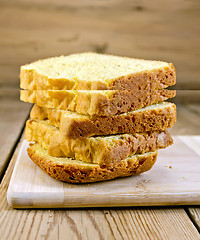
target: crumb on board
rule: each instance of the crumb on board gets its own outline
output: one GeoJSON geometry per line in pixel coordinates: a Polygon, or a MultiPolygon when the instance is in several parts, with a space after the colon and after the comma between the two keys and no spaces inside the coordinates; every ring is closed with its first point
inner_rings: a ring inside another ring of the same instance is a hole
{"type": "Polygon", "coordinates": [[[163,166],[171,169],[173,169],[171,165],[168,166],[168,165],[163,166]]]}
{"type": "Polygon", "coordinates": [[[182,178],[180,179],[187,180],[187,178],[185,177],[180,177],[182,178]]]}

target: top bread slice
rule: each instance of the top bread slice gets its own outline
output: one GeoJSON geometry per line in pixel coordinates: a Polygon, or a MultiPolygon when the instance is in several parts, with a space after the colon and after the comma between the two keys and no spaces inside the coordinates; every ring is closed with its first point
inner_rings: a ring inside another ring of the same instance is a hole
{"type": "Polygon", "coordinates": [[[175,70],[171,63],[138,59],[108,55],[93,53],[82,53],[80,54],[74,54],[67,56],[54,57],[38,61],[22,66],[20,72],[20,87],[24,89],[35,90],[137,90],[162,89],[175,84],[176,81],[175,70]]]}

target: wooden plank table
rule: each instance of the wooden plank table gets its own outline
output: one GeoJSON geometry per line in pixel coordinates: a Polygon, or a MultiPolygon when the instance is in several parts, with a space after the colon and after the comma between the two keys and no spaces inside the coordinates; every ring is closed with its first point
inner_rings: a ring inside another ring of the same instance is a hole
{"type": "Polygon", "coordinates": [[[183,0],[165,1],[162,6],[159,0],[150,1],[146,0],[141,1],[119,0],[102,1],[96,0],[75,1],[37,0],[0,0],[0,49],[1,54],[0,63],[0,85],[14,87],[18,86],[16,79],[19,73],[19,69],[20,65],[24,64],[40,59],[52,56],[64,55],[77,52],[92,51],[133,57],[168,61],[173,63],[178,71],[176,89],[200,89],[199,73],[200,75],[199,41],[200,33],[199,29],[200,19],[200,6],[199,1],[187,1],[183,0]]]}
{"type": "MultiPolygon", "coordinates": [[[[147,207],[139,208],[135,207],[119,208],[78,209],[32,210],[17,210],[10,208],[7,202],[6,195],[9,182],[16,159],[23,137],[23,128],[30,106],[30,105],[19,102],[15,97],[11,98],[7,92],[4,97],[0,91],[1,101],[0,107],[1,119],[1,133],[0,137],[1,145],[1,165],[6,167],[8,160],[10,162],[5,174],[2,166],[1,172],[2,181],[0,187],[0,239],[97,239],[198,239],[200,228],[200,207],[147,207]]],[[[173,134],[200,134],[200,104],[189,104],[185,105],[178,105],[178,119],[177,124],[169,131],[173,134]]]]}
{"type": "Polygon", "coordinates": [[[11,156],[14,150],[14,148],[18,141],[21,133],[24,126],[25,120],[28,116],[30,108],[30,104],[21,103],[18,97],[18,90],[14,91],[5,91],[0,90],[0,102],[1,100],[0,109],[0,134],[1,132],[0,141],[0,150],[1,154],[0,159],[0,179],[6,167],[6,166],[10,156],[11,156]]]}
{"type": "MultiPolygon", "coordinates": [[[[10,208],[6,199],[7,189],[23,136],[23,129],[31,105],[19,102],[19,95],[15,89],[19,86],[18,78],[20,65],[42,58],[76,52],[93,51],[140,58],[161,60],[173,62],[177,70],[177,89],[200,89],[199,75],[200,71],[199,44],[200,4],[196,1],[174,0],[173,4],[168,0],[164,5],[160,5],[158,0],[152,2],[145,0],[141,2],[137,1],[87,1],[62,1],[50,0],[36,1],[14,0],[10,1],[2,0],[0,4],[0,49],[1,53],[0,64],[0,190],[0,239],[108,239],[198,239],[200,228],[200,207],[152,207],[138,208],[134,207],[124,208],[94,209],[16,210],[10,208]]],[[[178,122],[169,132],[176,135],[182,134],[195,135],[200,134],[200,100],[198,104],[178,105],[178,122]]],[[[189,95],[188,101],[199,96],[199,92],[189,95]]]]}

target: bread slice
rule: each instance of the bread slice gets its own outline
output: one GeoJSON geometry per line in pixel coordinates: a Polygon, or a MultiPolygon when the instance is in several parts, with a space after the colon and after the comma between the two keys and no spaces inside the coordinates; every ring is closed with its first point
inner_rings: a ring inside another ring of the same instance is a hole
{"type": "Polygon", "coordinates": [[[85,183],[101,181],[110,180],[119,177],[124,177],[139,174],[143,172],[147,171],[152,168],[157,158],[157,152],[151,152],[140,155],[133,155],[119,162],[118,164],[105,168],[100,167],[98,164],[90,163],[86,163],[82,161],[71,159],[73,158],[59,158],[50,156],[47,151],[42,148],[39,144],[30,144],[30,146],[27,150],[29,156],[32,160],[35,163],[47,174],[53,178],[66,182],[75,183],[85,183]]]}
{"type": "Polygon", "coordinates": [[[80,90],[76,91],[70,90],[21,90],[20,99],[26,102],[35,103],[40,106],[43,107],[53,108],[65,110],[75,111],[79,113],[91,115],[101,115],[105,116],[118,114],[139,109],[146,106],[159,102],[164,101],[175,96],[175,91],[171,90],[156,90],[151,92],[145,91],[132,92],[124,90],[120,91],[116,90],[80,90]]]}
{"type": "Polygon", "coordinates": [[[44,149],[47,149],[49,155],[57,157],[70,157],[84,161],[84,162],[95,163],[99,164],[101,166],[109,166],[118,163],[122,160],[132,155],[137,154],[142,154],[146,152],[152,152],[162,148],[165,148],[173,143],[173,141],[170,135],[167,131],[159,131],[140,133],[129,134],[115,135],[100,137],[93,137],[82,139],[78,139],[76,140],[67,138],[61,134],[58,128],[53,126],[49,124],[48,120],[43,121],[39,120],[35,120],[31,119],[26,122],[25,135],[25,139],[30,142],[36,142],[40,144],[44,149]]]}
{"type": "Polygon", "coordinates": [[[74,112],[60,110],[40,107],[38,105],[34,105],[31,111],[30,115],[32,119],[39,119],[41,120],[48,119],[51,124],[58,127],[61,133],[68,138],[76,139],[79,138],[84,138],[96,135],[105,135],[125,133],[147,132],[148,131],[164,130],[165,129],[173,126],[176,121],[176,108],[175,104],[167,102],[162,102],[164,103],[155,104],[142,109],[122,114],[107,117],[103,116],[98,117],[79,114],[74,112]]]}
{"type": "Polygon", "coordinates": [[[94,53],[82,53],[80,54],[72,54],[74,55],[55,57],[37,61],[27,65],[22,66],[20,72],[21,88],[25,89],[34,90],[87,90],[135,90],[162,89],[170,85],[174,85],[176,80],[175,71],[173,64],[159,61],[152,61],[106,55],[94,53]]]}

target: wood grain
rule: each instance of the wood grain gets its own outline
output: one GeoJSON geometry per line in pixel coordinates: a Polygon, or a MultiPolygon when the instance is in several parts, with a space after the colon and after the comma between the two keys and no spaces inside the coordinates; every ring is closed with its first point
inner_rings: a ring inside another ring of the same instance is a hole
{"type": "Polygon", "coordinates": [[[176,90],[176,97],[169,100],[170,101],[176,103],[174,104],[179,104],[179,103],[184,105],[190,103],[195,103],[197,106],[200,102],[200,90],[176,90]]]}
{"type": "Polygon", "coordinates": [[[171,128],[169,130],[170,133],[174,135],[200,135],[200,104],[196,103],[197,104],[192,104],[188,103],[186,104],[177,104],[177,121],[175,125],[171,128]]]}
{"type": "MultiPolygon", "coordinates": [[[[199,135],[200,133],[200,105],[199,103],[193,104],[189,103],[185,104],[177,104],[177,123],[170,129],[169,130],[171,134],[176,135],[185,135],[189,134],[194,135],[199,135]]],[[[188,208],[188,211],[191,218],[200,231],[200,210],[199,206],[194,208],[188,208]]]]}
{"type": "Polygon", "coordinates": [[[191,208],[188,209],[189,213],[189,214],[191,218],[195,224],[199,232],[200,230],[200,207],[196,207],[194,208],[195,207],[191,208]]]}
{"type": "Polygon", "coordinates": [[[0,66],[0,87],[17,87],[18,83],[19,69],[20,65],[28,63],[38,59],[57,55],[68,54],[76,52],[88,51],[103,52],[126,56],[150,59],[155,59],[173,62],[177,71],[177,89],[200,89],[200,83],[199,78],[200,70],[199,66],[200,62],[200,47],[199,43],[200,31],[199,27],[200,23],[200,5],[198,1],[188,1],[182,0],[168,1],[161,5],[159,1],[150,2],[146,0],[140,2],[127,0],[91,1],[57,1],[53,0],[49,1],[30,1],[20,0],[10,1],[2,0],[0,3],[0,49],[1,53],[0,66]]]}
{"type": "Polygon", "coordinates": [[[11,161],[0,187],[0,232],[2,239],[67,239],[97,239],[168,239],[198,239],[199,235],[198,232],[185,212],[182,208],[173,208],[169,209],[165,208],[154,208],[150,209],[144,208],[107,209],[87,210],[15,210],[10,208],[7,203],[6,194],[9,181],[18,153],[20,145],[19,144],[11,161]]]}
{"type": "Polygon", "coordinates": [[[14,97],[12,98],[8,98],[10,91],[4,92],[3,93],[1,89],[0,92],[0,98],[1,102],[0,107],[0,131],[1,135],[0,140],[0,150],[1,154],[0,161],[0,179],[9,158],[10,154],[11,153],[14,146],[24,125],[25,119],[27,118],[30,108],[30,104],[24,104],[14,97]]]}
{"type": "MultiPolygon", "coordinates": [[[[61,239],[69,236],[69,239],[94,239],[94,235],[98,239],[128,239],[127,236],[131,239],[199,239],[198,233],[186,213],[182,208],[134,208],[116,209],[80,210],[14,210],[9,207],[6,198],[7,189],[11,175],[19,149],[18,147],[7,170],[0,187],[0,232],[2,239],[61,239]],[[92,216],[93,221],[88,215],[92,216]]],[[[178,107],[178,113],[180,117],[176,125],[171,129],[171,133],[178,134],[200,134],[199,116],[200,108],[199,104],[188,104],[184,106],[180,104],[178,107]]],[[[190,215],[197,226],[200,227],[199,220],[200,212],[199,208],[189,208],[190,215]]],[[[11,95],[10,99],[16,98],[11,95]]]]}

